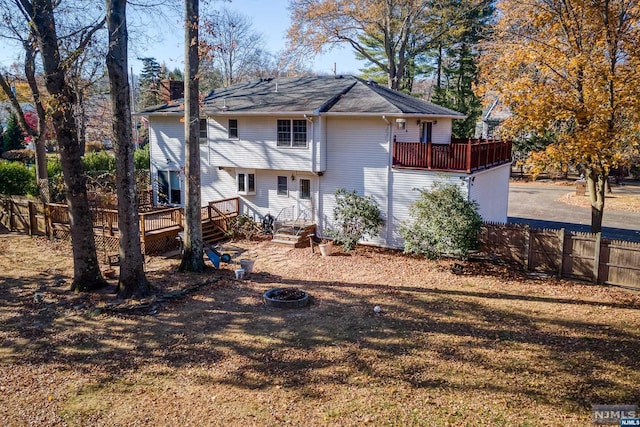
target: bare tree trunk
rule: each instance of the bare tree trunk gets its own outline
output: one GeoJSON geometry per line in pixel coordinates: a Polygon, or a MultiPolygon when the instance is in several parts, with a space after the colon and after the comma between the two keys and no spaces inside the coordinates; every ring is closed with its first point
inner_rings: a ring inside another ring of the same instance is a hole
{"type": "Polygon", "coordinates": [[[59,147],[69,212],[74,266],[74,277],[71,289],[77,291],[89,291],[104,287],[106,283],[101,274],[97,256],[91,213],[86,190],[86,180],[81,159],[74,114],[75,95],[66,80],[63,66],[61,62],[53,10],[52,0],[34,0],[32,8],[27,11],[31,13],[32,24],[38,40],[46,78],[45,83],[51,99],[52,111],[51,115],[59,147]]]}
{"type": "Polygon", "coordinates": [[[126,19],[126,0],[107,0],[107,19],[109,34],[109,50],[106,61],[109,76],[112,114],[113,139],[116,158],[116,182],[118,201],[118,225],[120,233],[119,243],[120,261],[120,271],[118,287],[118,296],[125,298],[150,296],[151,288],[144,271],[144,259],[141,247],[138,206],[136,195],[136,183],[134,165],[134,146],[132,142],[131,110],[127,55],[128,37],[126,19]]]}
{"type": "Polygon", "coordinates": [[[590,168],[586,168],[587,187],[590,198],[591,206],[591,233],[601,233],[605,199],[605,183],[607,180],[606,174],[597,172],[590,168]]]}
{"type": "Polygon", "coordinates": [[[185,170],[185,231],[184,252],[179,270],[198,272],[204,271],[201,213],[200,151],[199,144],[199,88],[198,79],[199,57],[198,51],[199,43],[198,31],[199,19],[199,0],[185,0],[185,73],[184,77],[185,87],[185,157],[186,161],[185,170]]]}

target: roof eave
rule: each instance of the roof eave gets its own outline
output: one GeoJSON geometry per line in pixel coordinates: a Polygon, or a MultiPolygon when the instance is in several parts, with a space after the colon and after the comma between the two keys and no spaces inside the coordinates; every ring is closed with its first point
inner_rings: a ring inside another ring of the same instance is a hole
{"type": "Polygon", "coordinates": [[[467,115],[439,114],[415,113],[382,112],[323,112],[318,115],[340,116],[351,117],[357,116],[376,117],[385,116],[407,118],[432,118],[436,119],[440,118],[463,119],[467,119],[467,115]]]}

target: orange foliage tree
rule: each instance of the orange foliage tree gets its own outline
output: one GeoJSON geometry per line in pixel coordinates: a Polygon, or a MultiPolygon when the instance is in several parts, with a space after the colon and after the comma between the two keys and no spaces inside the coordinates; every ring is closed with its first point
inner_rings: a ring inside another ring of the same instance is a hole
{"type": "Polygon", "coordinates": [[[573,163],[584,173],[591,202],[592,213],[591,228],[593,233],[601,231],[605,197],[605,184],[612,169],[624,164],[638,148],[640,120],[640,6],[636,0],[534,0],[523,2],[516,0],[504,0],[498,3],[500,18],[491,41],[486,46],[484,66],[487,87],[497,91],[514,114],[505,124],[505,129],[512,134],[540,133],[553,128],[558,139],[547,150],[534,154],[539,163],[573,163]]]}

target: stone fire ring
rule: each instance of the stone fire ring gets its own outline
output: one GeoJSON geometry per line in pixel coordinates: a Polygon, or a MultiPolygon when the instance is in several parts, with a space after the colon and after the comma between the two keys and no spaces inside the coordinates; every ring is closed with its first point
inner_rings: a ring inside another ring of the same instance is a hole
{"type": "Polygon", "coordinates": [[[307,292],[294,288],[275,288],[266,292],[263,296],[266,305],[279,308],[299,308],[307,306],[309,303],[309,296],[307,292]]]}

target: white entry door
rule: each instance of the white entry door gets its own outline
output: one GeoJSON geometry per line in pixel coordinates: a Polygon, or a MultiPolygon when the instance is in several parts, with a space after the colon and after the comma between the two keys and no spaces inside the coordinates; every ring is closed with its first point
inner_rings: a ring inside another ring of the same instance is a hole
{"type": "Polygon", "coordinates": [[[298,185],[297,200],[299,216],[309,221],[313,221],[314,216],[312,198],[312,183],[313,183],[312,179],[304,177],[298,177],[298,185]]]}

